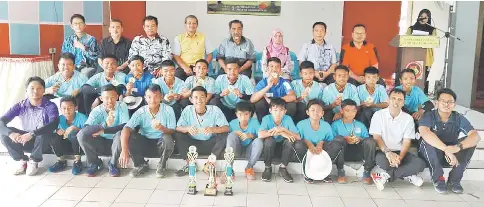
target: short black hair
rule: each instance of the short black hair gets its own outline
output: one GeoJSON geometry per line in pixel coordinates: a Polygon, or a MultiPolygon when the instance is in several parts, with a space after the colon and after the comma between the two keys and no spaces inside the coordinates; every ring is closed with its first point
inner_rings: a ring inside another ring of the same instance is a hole
{"type": "Polygon", "coordinates": [[[239,66],[238,63],[237,59],[235,58],[229,58],[227,59],[226,59],[225,63],[226,65],[231,64],[237,64],[235,65],[239,66]]]}
{"type": "Polygon", "coordinates": [[[441,89],[436,92],[436,96],[437,100],[439,99],[442,94],[447,94],[452,96],[455,102],[457,100],[457,96],[455,92],[449,88],[443,88],[441,89]]]}
{"type": "Polygon", "coordinates": [[[143,18],[143,26],[146,21],[151,21],[151,20],[155,21],[156,26],[158,26],[158,21],[157,17],[151,16],[153,15],[149,15],[143,18]]]}
{"type": "Polygon", "coordinates": [[[108,54],[104,56],[103,59],[103,60],[109,58],[114,59],[116,63],[118,62],[118,58],[113,54],[108,54]]]}
{"type": "Polygon", "coordinates": [[[59,58],[59,62],[61,59],[70,59],[74,64],[75,62],[75,57],[72,53],[68,52],[65,52],[64,54],[63,52],[59,58]]]}
{"type": "Polygon", "coordinates": [[[393,93],[400,94],[402,94],[405,99],[405,95],[406,95],[404,91],[401,89],[394,87],[396,88],[394,88],[390,91],[388,96],[389,96],[393,93]]]}
{"type": "Polygon", "coordinates": [[[150,84],[146,90],[145,92],[149,91],[154,92],[161,92],[159,93],[163,94],[161,88],[158,84],[150,84]]]}
{"type": "Polygon", "coordinates": [[[282,106],[285,110],[286,108],[286,101],[284,99],[277,97],[278,98],[273,98],[271,99],[270,108],[277,106],[282,106]]]}
{"type": "Polygon", "coordinates": [[[117,19],[111,19],[110,22],[115,22],[120,23],[121,26],[123,26],[123,24],[121,20],[117,19]]]}
{"type": "Polygon", "coordinates": [[[26,89],[30,83],[35,81],[42,85],[44,89],[45,87],[45,82],[42,78],[37,76],[35,76],[28,78],[28,79],[26,83],[26,89]]]}
{"type": "Polygon", "coordinates": [[[243,24],[242,21],[235,19],[237,20],[233,20],[229,22],[229,30],[231,28],[232,24],[241,24],[242,29],[243,28],[243,24]]]}
{"type": "Polygon", "coordinates": [[[171,67],[169,66],[175,67],[175,63],[171,60],[165,60],[163,61],[162,62],[160,67],[162,68],[165,67],[171,67]]]}
{"type": "Polygon", "coordinates": [[[134,55],[129,61],[130,64],[132,61],[138,60],[142,63],[144,64],[144,58],[142,56],[138,55],[134,55]]]}
{"type": "Polygon", "coordinates": [[[268,59],[267,60],[267,64],[269,64],[271,62],[275,62],[281,65],[282,65],[281,62],[282,61],[278,58],[276,57],[272,57],[268,59]]]}
{"type": "Polygon", "coordinates": [[[379,74],[379,70],[375,67],[373,66],[371,66],[364,69],[364,74],[377,74],[377,75],[379,74]]]}
{"type": "Polygon", "coordinates": [[[416,75],[416,74],[414,70],[409,68],[407,68],[402,70],[401,69],[400,76],[400,80],[402,78],[404,73],[410,73],[414,75],[415,77],[416,75]]]}
{"type": "Polygon", "coordinates": [[[300,70],[307,69],[313,69],[314,71],[314,63],[310,61],[304,61],[300,63],[300,70]]]}
{"type": "Polygon", "coordinates": [[[357,104],[354,100],[350,99],[346,99],[342,101],[341,104],[341,108],[344,108],[346,106],[353,106],[357,107],[357,104]]]}
{"type": "Polygon", "coordinates": [[[199,91],[205,92],[203,93],[206,95],[207,95],[207,91],[204,87],[200,86],[198,86],[194,87],[191,91],[191,95],[189,96],[192,96],[194,92],[199,91]]]}
{"type": "Polygon", "coordinates": [[[209,63],[204,59],[200,59],[196,61],[195,65],[201,62],[202,63],[206,64],[207,68],[209,65],[209,63]]]}
{"type": "Polygon", "coordinates": [[[102,87],[101,88],[101,92],[113,91],[117,93],[118,93],[118,92],[117,88],[113,85],[112,84],[108,84],[102,87]]]}
{"type": "Polygon", "coordinates": [[[255,110],[255,108],[254,104],[251,103],[246,101],[240,101],[240,102],[236,104],[235,109],[236,113],[237,111],[246,112],[250,112],[250,113],[252,116],[255,110]]]}
{"type": "Polygon", "coordinates": [[[82,20],[84,24],[85,22],[85,17],[83,15],[79,14],[76,14],[72,15],[70,19],[70,23],[72,24],[73,19],[78,18],[82,20]]]}
{"type": "Polygon", "coordinates": [[[338,65],[337,67],[336,65],[335,71],[338,70],[343,70],[349,73],[350,71],[348,67],[344,65],[338,65]]]}
{"type": "Polygon", "coordinates": [[[326,23],[322,22],[315,22],[312,27],[314,30],[315,26],[319,25],[323,26],[325,30],[327,30],[327,26],[326,23]]]}
{"type": "Polygon", "coordinates": [[[77,102],[75,97],[73,96],[67,95],[69,96],[65,96],[61,98],[60,103],[61,105],[64,102],[70,102],[75,106],[77,106],[77,102]]]}
{"type": "Polygon", "coordinates": [[[353,32],[354,30],[354,29],[358,27],[363,27],[366,31],[366,26],[364,24],[358,23],[360,24],[355,24],[353,27],[353,32]]]}
{"type": "Polygon", "coordinates": [[[198,18],[194,15],[187,15],[189,16],[185,17],[184,23],[187,23],[187,19],[191,18],[196,20],[197,25],[198,23],[198,18]]]}
{"type": "Polygon", "coordinates": [[[306,108],[306,110],[310,110],[308,109],[313,105],[317,105],[321,106],[324,110],[324,102],[318,99],[312,99],[308,101],[306,108]]]}

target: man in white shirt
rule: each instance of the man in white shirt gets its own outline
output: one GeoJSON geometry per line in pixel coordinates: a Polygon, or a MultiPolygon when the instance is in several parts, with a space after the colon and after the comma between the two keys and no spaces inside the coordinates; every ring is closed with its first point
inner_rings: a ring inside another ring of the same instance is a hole
{"type": "Polygon", "coordinates": [[[406,113],[401,110],[405,100],[405,92],[400,89],[394,89],[390,92],[389,99],[389,104],[388,108],[377,111],[372,118],[369,132],[373,137],[377,144],[378,151],[375,158],[376,163],[383,171],[371,174],[371,176],[375,184],[379,190],[383,190],[384,186],[387,181],[392,181],[396,179],[404,179],[417,186],[423,185],[423,179],[416,174],[423,171],[425,167],[425,162],[417,156],[407,152],[411,145],[411,140],[415,138],[414,122],[412,116],[406,113]]]}

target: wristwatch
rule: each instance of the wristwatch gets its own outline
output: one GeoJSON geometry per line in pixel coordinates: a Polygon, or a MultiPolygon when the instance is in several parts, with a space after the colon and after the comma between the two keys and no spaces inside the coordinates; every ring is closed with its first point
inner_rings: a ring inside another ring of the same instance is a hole
{"type": "Polygon", "coordinates": [[[460,143],[456,146],[459,147],[460,150],[463,150],[464,149],[462,144],[460,143]]]}

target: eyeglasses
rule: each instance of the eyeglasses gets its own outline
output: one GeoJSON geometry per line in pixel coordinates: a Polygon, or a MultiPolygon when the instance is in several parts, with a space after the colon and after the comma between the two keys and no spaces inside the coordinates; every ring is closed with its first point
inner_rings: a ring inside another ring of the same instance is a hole
{"type": "Polygon", "coordinates": [[[450,101],[438,100],[439,102],[444,104],[445,105],[454,105],[455,103],[455,101],[449,100],[450,101]]]}
{"type": "Polygon", "coordinates": [[[391,100],[394,101],[402,102],[405,100],[400,98],[391,97],[391,100]]]}

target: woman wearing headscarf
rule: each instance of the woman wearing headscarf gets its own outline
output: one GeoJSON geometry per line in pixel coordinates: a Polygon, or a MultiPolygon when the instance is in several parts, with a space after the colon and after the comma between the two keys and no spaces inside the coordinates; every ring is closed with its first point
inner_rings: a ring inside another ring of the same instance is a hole
{"type": "Polygon", "coordinates": [[[268,66],[267,59],[272,57],[276,57],[281,60],[281,64],[282,78],[287,80],[291,80],[291,76],[293,71],[293,64],[289,53],[289,49],[284,46],[283,39],[283,33],[279,29],[275,29],[272,33],[269,43],[263,50],[262,59],[261,58],[263,75],[264,79],[268,77],[268,66]]]}

